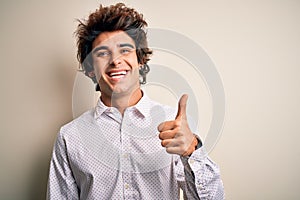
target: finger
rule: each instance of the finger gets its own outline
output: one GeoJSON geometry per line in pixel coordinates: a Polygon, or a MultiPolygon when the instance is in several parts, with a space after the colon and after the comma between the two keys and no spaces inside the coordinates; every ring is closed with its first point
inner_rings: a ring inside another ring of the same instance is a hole
{"type": "Polygon", "coordinates": [[[157,128],[159,132],[162,132],[167,130],[171,130],[175,128],[175,122],[173,121],[167,121],[162,123],[157,127],[159,128],[157,128]]]}
{"type": "Polygon", "coordinates": [[[170,154],[176,154],[181,155],[181,148],[177,146],[169,146],[171,147],[166,147],[166,152],[170,154]]]}
{"type": "Polygon", "coordinates": [[[176,119],[180,117],[186,117],[186,108],[188,96],[189,95],[185,94],[183,95],[182,95],[178,103],[178,109],[176,117],[176,119]]]}
{"type": "Polygon", "coordinates": [[[175,147],[178,146],[178,145],[175,140],[176,139],[164,139],[166,140],[162,140],[161,143],[162,146],[167,148],[171,147],[175,147]]]}
{"type": "Polygon", "coordinates": [[[167,139],[171,139],[175,137],[177,132],[177,130],[165,130],[167,131],[160,132],[159,137],[159,139],[163,140],[167,139]]]}

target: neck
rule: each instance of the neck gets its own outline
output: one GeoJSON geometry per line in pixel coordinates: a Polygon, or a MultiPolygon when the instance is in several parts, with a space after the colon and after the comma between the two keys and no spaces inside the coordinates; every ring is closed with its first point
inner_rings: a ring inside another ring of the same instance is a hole
{"type": "Polygon", "coordinates": [[[140,88],[138,88],[130,94],[129,95],[115,94],[109,96],[104,94],[105,95],[101,95],[101,99],[104,104],[109,107],[116,107],[122,115],[123,115],[126,108],[129,107],[130,107],[138,103],[138,102],[141,98],[143,96],[142,92],[140,88]]]}

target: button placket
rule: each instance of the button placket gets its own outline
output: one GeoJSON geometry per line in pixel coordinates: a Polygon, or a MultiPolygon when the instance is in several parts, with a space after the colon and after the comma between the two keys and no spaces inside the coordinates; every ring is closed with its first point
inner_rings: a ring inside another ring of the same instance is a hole
{"type": "Polygon", "coordinates": [[[128,115],[127,110],[125,110],[122,121],[121,128],[121,142],[122,148],[121,163],[123,167],[122,168],[122,173],[124,189],[124,198],[129,200],[132,195],[132,189],[133,191],[132,184],[132,171],[130,151],[131,150],[130,145],[130,136],[128,132],[128,127],[130,124],[129,120],[128,119],[128,115]]]}
{"type": "Polygon", "coordinates": [[[122,121],[121,126],[121,139],[122,151],[121,160],[124,167],[126,167],[127,168],[123,169],[125,172],[129,172],[131,171],[130,154],[130,140],[129,135],[127,129],[128,131],[128,117],[127,110],[125,110],[122,121]]]}

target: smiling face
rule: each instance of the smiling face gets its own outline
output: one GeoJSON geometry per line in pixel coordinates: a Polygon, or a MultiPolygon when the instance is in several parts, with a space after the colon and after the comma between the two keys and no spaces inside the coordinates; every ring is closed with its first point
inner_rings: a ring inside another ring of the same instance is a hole
{"type": "Polygon", "coordinates": [[[130,97],[133,93],[140,88],[139,79],[139,67],[141,66],[138,62],[135,44],[132,38],[127,35],[124,31],[115,31],[111,32],[103,32],[94,40],[92,53],[93,63],[94,68],[96,77],[101,89],[101,96],[105,98],[111,98],[114,93],[114,97],[122,96],[126,95],[130,97]]]}

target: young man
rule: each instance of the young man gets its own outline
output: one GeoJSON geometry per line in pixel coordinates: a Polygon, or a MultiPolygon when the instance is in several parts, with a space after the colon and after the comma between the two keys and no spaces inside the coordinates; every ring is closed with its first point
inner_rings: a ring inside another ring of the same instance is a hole
{"type": "Polygon", "coordinates": [[[78,57],[84,73],[94,81],[101,92],[101,96],[95,108],[62,127],[58,135],[53,151],[50,167],[47,195],[47,199],[179,199],[179,187],[183,190],[185,199],[224,199],[223,187],[218,168],[205,154],[200,139],[190,130],[186,114],[187,95],[183,95],[179,101],[177,111],[153,101],[140,89],[140,75],[144,81],[149,68],[147,62],[152,52],[148,47],[144,29],[147,24],[140,13],[120,3],[106,7],[102,6],[89,16],[88,20],[80,23],[77,30],[78,42],[78,57]]]}

